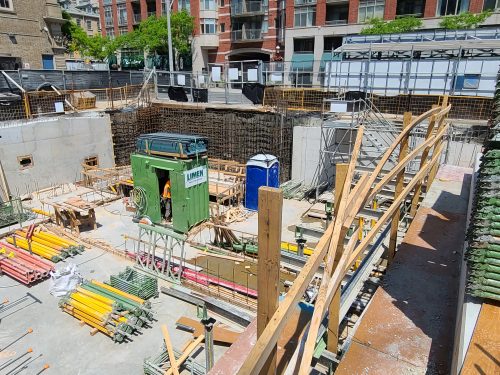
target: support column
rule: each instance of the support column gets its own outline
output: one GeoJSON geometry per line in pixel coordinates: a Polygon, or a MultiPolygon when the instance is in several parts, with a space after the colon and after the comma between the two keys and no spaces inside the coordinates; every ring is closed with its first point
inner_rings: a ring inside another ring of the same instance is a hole
{"type": "Polygon", "coordinates": [[[383,19],[386,20],[394,20],[396,16],[397,0],[386,0],[385,3],[384,14],[383,19]]]}
{"type": "MultiPolygon", "coordinates": [[[[399,224],[400,216],[400,205],[394,214],[391,224],[390,236],[388,252],[388,263],[391,263],[395,254],[399,224]]],[[[395,202],[400,195],[404,188],[404,181],[405,167],[397,175],[396,180],[396,184],[394,198],[395,202]]],[[[401,139],[400,147],[400,151],[399,155],[398,162],[402,161],[408,154],[408,147],[409,133],[401,139]]],[[[411,112],[405,112],[403,118],[403,130],[411,123],[412,117],[411,112]]]]}
{"type": "Polygon", "coordinates": [[[348,18],[348,22],[349,24],[353,24],[358,23],[359,2],[359,1],[360,0],[351,0],[349,1],[348,18]]]}
{"type": "Polygon", "coordinates": [[[146,0],[140,0],[140,6],[141,20],[144,20],[148,17],[147,12],[148,14],[147,4],[146,0]]]}
{"type": "Polygon", "coordinates": [[[326,22],[326,0],[317,0],[316,7],[316,20],[315,25],[318,26],[324,26],[326,22]]]}
{"type": "MultiPolygon", "coordinates": [[[[341,292],[339,288],[335,294],[329,307],[328,331],[327,342],[327,349],[333,353],[337,353],[338,349],[339,330],[340,318],[340,300],[341,292]]],[[[341,199],[343,188],[347,175],[349,164],[345,163],[336,164],[335,186],[334,203],[334,217],[336,221],[339,208],[339,203],[341,199]]],[[[339,246],[343,246],[344,242],[344,238],[347,232],[348,231],[343,231],[340,237],[339,246]]],[[[335,259],[333,270],[335,269],[342,254],[342,250],[335,253],[339,255],[339,259],[335,259]]]]}
{"type": "MultiPolygon", "coordinates": [[[[260,187],[258,195],[259,196],[258,209],[258,277],[257,332],[258,338],[262,334],[273,315],[278,307],[281,237],[283,194],[281,189],[266,187],[260,187]]],[[[275,374],[277,362],[277,347],[275,346],[260,373],[262,375],[275,374]]]]}
{"type": "Polygon", "coordinates": [[[438,0],[426,0],[425,5],[423,18],[431,18],[436,17],[437,11],[437,6],[438,0]]]}

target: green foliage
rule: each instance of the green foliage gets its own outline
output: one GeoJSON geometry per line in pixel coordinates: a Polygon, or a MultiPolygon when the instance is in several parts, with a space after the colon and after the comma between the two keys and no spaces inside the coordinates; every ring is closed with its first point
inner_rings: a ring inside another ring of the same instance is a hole
{"type": "Polygon", "coordinates": [[[368,22],[370,26],[362,29],[361,34],[367,35],[386,34],[401,33],[413,31],[421,27],[422,25],[422,20],[413,16],[397,18],[393,20],[389,21],[385,21],[379,18],[371,18],[368,22]]]}
{"type": "Polygon", "coordinates": [[[476,28],[488,18],[492,15],[492,10],[486,10],[480,13],[476,14],[466,12],[456,15],[447,16],[443,17],[439,25],[442,28],[450,30],[471,29],[476,28]]]}
{"type": "MultiPolygon", "coordinates": [[[[150,55],[164,55],[168,54],[168,37],[167,18],[163,16],[159,18],[152,16],[147,19],[142,21],[135,30],[118,38],[118,44],[123,47],[133,49],[144,51],[150,55]]],[[[189,55],[191,51],[191,37],[194,30],[194,17],[191,16],[184,10],[180,12],[171,13],[172,46],[177,53],[177,60],[182,56],[189,55]]]]}
{"type": "Polygon", "coordinates": [[[66,48],[70,52],[77,52],[84,58],[92,58],[101,61],[103,61],[116,51],[119,46],[117,42],[101,35],[97,35],[89,36],[82,28],[72,21],[71,16],[67,13],[63,11],[63,18],[68,21],[61,28],[65,41],[66,48]]]}

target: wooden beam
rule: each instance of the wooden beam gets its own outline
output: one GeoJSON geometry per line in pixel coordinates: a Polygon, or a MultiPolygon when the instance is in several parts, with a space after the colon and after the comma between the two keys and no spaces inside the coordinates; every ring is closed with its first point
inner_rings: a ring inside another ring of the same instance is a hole
{"type": "Polygon", "coordinates": [[[177,360],[176,360],[173,348],[168,330],[166,325],[162,325],[161,328],[164,339],[166,346],[169,358],[170,366],[170,370],[172,370],[173,374],[178,375],[179,375],[177,360]]]}
{"type": "MultiPolygon", "coordinates": [[[[181,366],[191,354],[201,343],[204,339],[205,337],[204,335],[200,335],[197,339],[187,346],[186,350],[183,353],[177,360],[177,366],[181,366]]],[[[173,373],[173,369],[171,368],[165,372],[165,375],[172,375],[173,373]]]]}
{"type": "MultiPolygon", "coordinates": [[[[395,254],[399,226],[400,216],[400,207],[398,207],[392,219],[390,233],[388,252],[388,263],[390,264],[395,254]]],[[[395,192],[394,195],[394,200],[395,202],[403,190],[404,184],[404,180],[405,168],[403,168],[398,174],[396,178],[395,192]]],[[[409,133],[401,141],[399,157],[398,158],[398,163],[404,160],[408,153],[408,149],[409,133]]],[[[412,116],[411,112],[405,112],[403,116],[403,129],[407,128],[411,122],[412,116]]]]}
{"type": "MultiPolygon", "coordinates": [[[[415,187],[415,190],[412,199],[410,211],[410,216],[415,217],[417,210],[422,190],[422,181],[419,181],[415,187]]],[[[432,135],[436,122],[436,117],[434,114],[430,119],[429,124],[427,128],[426,135],[426,141],[433,136],[432,135]]],[[[424,164],[427,160],[431,147],[427,146],[424,150],[421,157],[420,163],[419,170],[423,167],[424,164]]],[[[437,105],[433,105],[433,108],[438,106],[437,105]]]]}
{"type": "Polygon", "coordinates": [[[339,163],[335,165],[336,170],[335,179],[334,203],[334,217],[337,217],[341,199],[343,191],[343,187],[347,176],[349,164],[347,163],[339,163]]]}
{"type": "MultiPolygon", "coordinates": [[[[258,289],[257,314],[257,326],[258,338],[262,334],[278,307],[281,240],[282,217],[283,195],[282,190],[269,187],[260,187],[258,194],[258,278],[257,291],[258,289]]],[[[277,355],[277,346],[275,345],[260,374],[274,374],[276,371],[277,355]]]]}

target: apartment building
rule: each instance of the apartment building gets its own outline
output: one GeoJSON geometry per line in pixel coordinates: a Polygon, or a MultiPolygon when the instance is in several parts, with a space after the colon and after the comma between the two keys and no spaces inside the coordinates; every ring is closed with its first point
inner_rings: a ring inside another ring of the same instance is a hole
{"type": "Polygon", "coordinates": [[[99,7],[97,2],[86,0],[58,0],[62,8],[71,16],[78,26],[82,27],[90,37],[101,32],[101,26],[99,14],[99,7]]]}
{"type": "MultiPolygon", "coordinates": [[[[386,20],[392,20],[398,17],[407,16],[421,17],[423,21],[423,30],[434,29],[439,27],[440,17],[457,14],[467,11],[478,13],[485,9],[490,9],[494,10],[500,7],[500,1],[496,0],[335,0],[292,0],[287,4],[286,11],[285,52],[284,57],[286,61],[291,61],[290,70],[320,71],[328,60],[332,58],[331,52],[342,45],[342,38],[347,35],[358,34],[366,25],[366,21],[370,18],[377,17],[386,20]]],[[[494,13],[484,24],[488,26],[500,25],[500,14],[494,13]]]]}
{"type": "MultiPolygon", "coordinates": [[[[212,64],[222,64],[229,61],[252,60],[259,60],[268,61],[274,58],[277,51],[276,47],[283,39],[283,35],[278,32],[284,24],[284,7],[279,5],[283,0],[185,0],[174,0],[171,5],[173,12],[185,9],[195,18],[195,27],[193,39],[193,71],[200,72],[207,68],[212,64]]],[[[131,31],[141,21],[152,15],[159,16],[166,14],[166,0],[99,0],[102,33],[111,37],[131,31]]]]}
{"type": "Polygon", "coordinates": [[[65,64],[64,55],[64,49],[61,31],[61,26],[65,21],[62,17],[61,9],[56,0],[0,0],[0,69],[16,69],[20,68],[45,69],[64,68],[65,64]]]}

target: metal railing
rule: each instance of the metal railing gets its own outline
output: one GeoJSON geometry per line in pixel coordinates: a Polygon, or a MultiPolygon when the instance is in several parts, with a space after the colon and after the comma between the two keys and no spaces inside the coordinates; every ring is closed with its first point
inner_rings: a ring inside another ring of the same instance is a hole
{"type": "Polygon", "coordinates": [[[243,30],[239,30],[231,31],[231,37],[232,41],[240,41],[255,40],[259,40],[263,39],[263,33],[262,29],[245,29],[243,30]]]}
{"type": "Polygon", "coordinates": [[[246,1],[236,2],[231,4],[231,15],[234,16],[250,14],[256,14],[260,13],[264,14],[267,10],[267,6],[264,5],[263,1],[256,1],[250,0],[252,1],[246,1]]]}

